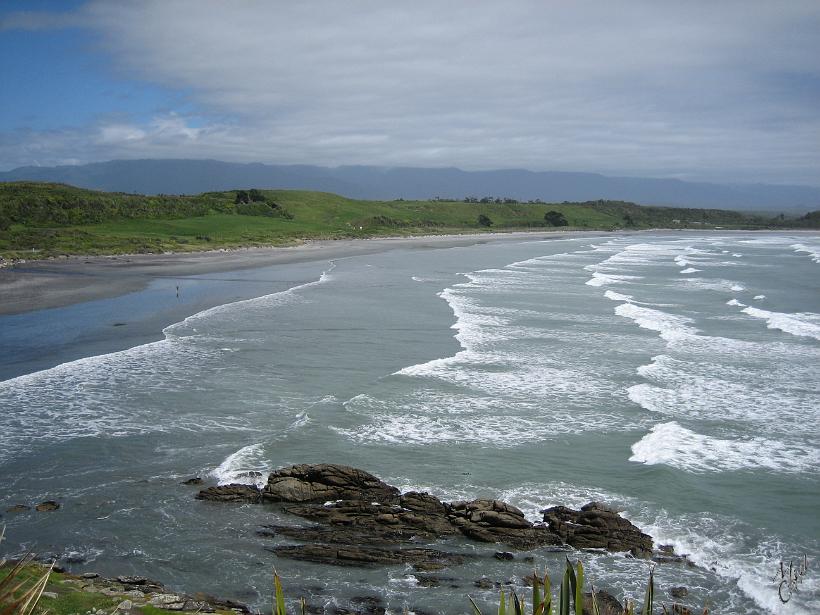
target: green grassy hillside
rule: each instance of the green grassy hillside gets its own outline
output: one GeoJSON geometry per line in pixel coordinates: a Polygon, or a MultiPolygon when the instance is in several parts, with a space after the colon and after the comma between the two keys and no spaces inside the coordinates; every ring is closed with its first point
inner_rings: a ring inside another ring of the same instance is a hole
{"type": "Polygon", "coordinates": [[[549,229],[684,228],[760,228],[770,226],[818,226],[818,217],[809,215],[799,220],[769,220],[733,211],[647,207],[616,201],[550,204],[542,203],[434,201],[358,201],[326,193],[306,191],[227,191],[188,196],[148,196],[90,191],[60,184],[28,182],[0,183],[0,254],[4,259],[49,257],[62,254],[103,254],[198,250],[228,247],[291,244],[307,238],[346,238],[403,235],[549,229]],[[544,216],[553,211],[551,223],[544,216]]]}

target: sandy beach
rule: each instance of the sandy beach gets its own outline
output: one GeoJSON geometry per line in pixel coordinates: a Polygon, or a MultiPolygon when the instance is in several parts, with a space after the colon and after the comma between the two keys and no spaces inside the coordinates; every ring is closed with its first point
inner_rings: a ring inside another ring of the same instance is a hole
{"type": "Polygon", "coordinates": [[[251,248],[186,253],[103,256],[78,256],[21,263],[0,269],[0,315],[18,314],[34,310],[54,308],[138,291],[157,278],[178,278],[209,273],[224,272],[271,265],[329,260],[382,252],[395,249],[423,249],[465,246],[490,242],[532,240],[589,236],[590,232],[525,232],[338,240],[307,241],[300,245],[289,247],[251,248]]]}

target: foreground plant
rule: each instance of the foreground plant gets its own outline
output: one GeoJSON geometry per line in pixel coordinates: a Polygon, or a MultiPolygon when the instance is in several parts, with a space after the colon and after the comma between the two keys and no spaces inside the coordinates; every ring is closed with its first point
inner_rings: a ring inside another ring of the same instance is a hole
{"type": "MultiPolygon", "coordinates": [[[[30,552],[17,561],[8,573],[0,579],[0,615],[30,615],[35,608],[47,584],[54,565],[53,563],[41,574],[30,575],[28,566],[34,561],[34,555],[30,552]]],[[[5,558],[0,558],[0,570],[5,570],[8,563],[5,558]]],[[[4,539],[5,531],[5,525],[0,532],[0,543],[4,539]]]]}
{"type": "MultiPolygon", "coordinates": [[[[274,586],[274,596],[273,611],[272,615],[287,615],[285,604],[285,599],[281,579],[274,568],[273,576],[274,586]]],[[[307,611],[307,606],[304,598],[300,598],[300,611],[301,615],[306,615],[307,611]]]]}
{"type": "MultiPolygon", "coordinates": [[[[502,615],[585,615],[583,590],[585,578],[583,566],[579,559],[574,568],[568,557],[557,597],[557,605],[553,601],[551,580],[546,570],[541,578],[535,571],[532,577],[532,608],[528,613],[524,599],[513,590],[507,594],[501,589],[497,614],[502,615]]],[[[650,570],[642,608],[637,612],[635,602],[630,599],[625,600],[622,615],[652,615],[654,599],[654,572],[650,570]]],[[[274,586],[273,615],[287,615],[283,587],[278,573],[274,569],[273,578],[274,586]]],[[[595,587],[591,584],[590,605],[591,615],[611,615],[611,610],[603,611],[599,606],[595,587]]],[[[467,595],[475,615],[483,615],[482,611],[470,595],[467,595]]],[[[307,606],[305,600],[300,598],[300,614],[307,615],[307,606]]],[[[661,605],[664,615],[671,615],[666,605],[661,605]]],[[[704,607],[701,615],[708,615],[708,608],[704,607]]],[[[673,605],[671,614],[680,613],[673,605]]],[[[404,614],[409,613],[405,607],[404,614]]]]}
{"type": "MultiPolygon", "coordinates": [[[[570,615],[571,611],[576,615],[584,615],[584,568],[579,560],[574,568],[568,558],[557,597],[557,604],[553,605],[553,597],[550,577],[546,571],[541,578],[536,571],[533,575],[532,604],[531,615],[570,615]]],[[[527,615],[526,605],[513,589],[507,596],[502,588],[497,615],[527,615]]],[[[651,615],[654,598],[654,573],[650,571],[644,602],[640,615],[651,615]]],[[[591,585],[591,609],[593,615],[602,615],[598,604],[595,587],[591,585]]],[[[624,610],[624,615],[635,615],[635,604],[628,600],[624,610]]],[[[475,615],[484,615],[472,598],[468,596],[475,615]]]]}

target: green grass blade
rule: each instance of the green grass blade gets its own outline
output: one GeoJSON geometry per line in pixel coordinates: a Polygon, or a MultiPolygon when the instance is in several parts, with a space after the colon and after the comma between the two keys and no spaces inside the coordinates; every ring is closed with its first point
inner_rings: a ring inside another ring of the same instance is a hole
{"type": "Polygon", "coordinates": [[[551,580],[547,571],[545,569],[545,573],[543,581],[544,595],[544,602],[543,615],[552,615],[552,599],[551,580]]]}
{"type": "Polygon", "coordinates": [[[644,604],[640,615],[651,615],[653,609],[654,593],[654,580],[653,571],[650,570],[649,580],[647,586],[645,595],[644,604]]]}
{"type": "Polygon", "coordinates": [[[541,583],[536,569],[534,570],[533,575],[532,606],[533,615],[541,615],[543,608],[543,604],[541,594],[541,583]]]}
{"type": "Polygon", "coordinates": [[[503,589],[501,589],[500,594],[500,598],[498,611],[498,615],[506,615],[506,597],[504,593],[503,589]]]}
{"type": "Polygon", "coordinates": [[[592,615],[601,615],[599,606],[597,600],[596,591],[594,585],[591,585],[591,597],[592,615]]]}
{"type": "Polygon", "coordinates": [[[275,608],[274,615],[286,615],[284,595],[280,577],[274,569],[275,604],[275,608]]]}
{"type": "Polygon", "coordinates": [[[567,574],[569,579],[569,589],[570,591],[569,596],[575,596],[577,581],[575,571],[570,561],[567,556],[566,561],[566,570],[565,574],[567,574]]]}
{"type": "MultiPolygon", "coordinates": [[[[472,597],[468,595],[468,598],[471,604],[471,606],[473,610],[474,615],[482,615],[482,613],[480,609],[475,602],[472,597]]],[[[503,591],[502,593],[502,602],[503,600],[503,591]]]]}
{"type": "Polygon", "coordinates": [[[577,563],[576,581],[575,592],[575,615],[583,615],[583,594],[584,572],[580,559],[577,563]]]}
{"type": "Polygon", "coordinates": [[[564,572],[559,595],[559,611],[558,615],[569,615],[570,611],[570,575],[571,567],[567,567],[564,572]]]}

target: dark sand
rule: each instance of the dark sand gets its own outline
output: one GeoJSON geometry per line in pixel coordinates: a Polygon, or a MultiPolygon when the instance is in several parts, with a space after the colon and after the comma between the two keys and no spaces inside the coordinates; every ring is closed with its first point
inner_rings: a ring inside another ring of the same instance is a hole
{"type": "Polygon", "coordinates": [[[327,260],[381,252],[399,248],[443,248],[499,241],[533,240],[594,235],[590,232],[559,232],[527,232],[369,239],[311,241],[292,247],[254,248],[188,253],[77,257],[70,257],[21,263],[0,269],[0,315],[17,314],[35,310],[60,307],[93,300],[118,296],[145,288],[155,278],[175,278],[210,273],[232,271],[270,265],[327,260]]]}

